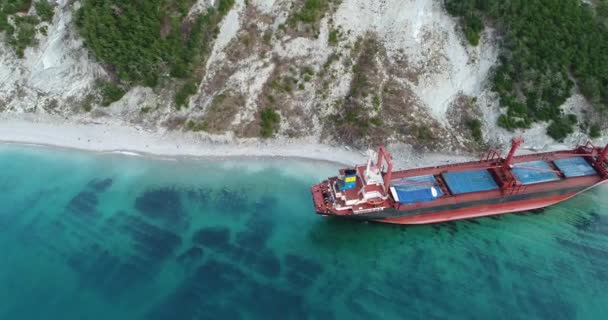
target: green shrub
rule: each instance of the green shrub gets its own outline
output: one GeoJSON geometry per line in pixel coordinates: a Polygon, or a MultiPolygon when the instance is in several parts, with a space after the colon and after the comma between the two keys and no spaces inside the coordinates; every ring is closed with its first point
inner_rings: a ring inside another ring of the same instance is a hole
{"type": "Polygon", "coordinates": [[[201,122],[192,120],[188,120],[188,121],[186,124],[186,129],[190,131],[197,132],[202,131],[206,131],[207,129],[207,125],[205,122],[201,122]]]}
{"type": "Polygon", "coordinates": [[[90,112],[91,111],[93,107],[93,103],[95,99],[95,97],[93,94],[89,94],[82,100],[80,105],[82,110],[86,112],[90,112]]]}
{"type": "Polygon", "coordinates": [[[384,122],[382,120],[380,117],[374,117],[369,120],[369,121],[371,125],[378,127],[382,126],[384,122]]]}
{"type": "Polygon", "coordinates": [[[40,0],[36,2],[35,1],[34,5],[37,14],[40,18],[42,21],[51,22],[53,18],[54,14],[54,6],[46,0],[40,0]]]}
{"type": "Polygon", "coordinates": [[[10,27],[10,24],[8,22],[8,17],[5,13],[0,10],[0,32],[2,32],[6,30],[10,27]]]}
{"type": "Polygon", "coordinates": [[[601,130],[599,125],[598,124],[594,124],[590,126],[589,131],[589,137],[593,139],[599,138],[601,135],[601,130]]]}
{"type": "Polygon", "coordinates": [[[576,116],[570,114],[563,118],[563,116],[553,120],[547,129],[547,134],[551,137],[557,141],[562,142],[564,138],[568,136],[569,134],[573,133],[573,127],[576,123],[576,116]]]}
{"type": "Polygon", "coordinates": [[[472,119],[467,122],[467,125],[471,131],[472,136],[475,141],[479,143],[483,142],[482,128],[482,124],[480,120],[476,119],[472,119]]]}
{"type": "Polygon", "coordinates": [[[273,136],[280,122],[280,116],[274,109],[270,108],[266,108],[260,113],[261,125],[261,135],[266,138],[273,136]]]}
{"type": "Polygon", "coordinates": [[[198,89],[196,84],[194,83],[195,82],[189,81],[180,88],[176,93],[175,98],[175,102],[178,109],[187,105],[189,97],[197,92],[198,89]]]}
{"type": "Polygon", "coordinates": [[[126,91],[117,85],[113,83],[109,82],[104,82],[100,87],[102,98],[102,106],[109,106],[110,104],[119,100],[125,95],[126,91]]]}
{"type": "Polygon", "coordinates": [[[11,15],[20,12],[25,13],[30,9],[32,0],[2,0],[4,1],[0,1],[0,6],[3,12],[7,15],[11,15]]]}
{"type": "Polygon", "coordinates": [[[339,40],[339,31],[336,29],[332,29],[329,33],[328,37],[328,41],[329,45],[334,46],[335,46],[338,44],[339,40]]]}
{"type": "Polygon", "coordinates": [[[314,23],[321,19],[328,7],[328,0],[306,0],[301,10],[297,12],[295,16],[296,20],[306,23],[314,23]]]}

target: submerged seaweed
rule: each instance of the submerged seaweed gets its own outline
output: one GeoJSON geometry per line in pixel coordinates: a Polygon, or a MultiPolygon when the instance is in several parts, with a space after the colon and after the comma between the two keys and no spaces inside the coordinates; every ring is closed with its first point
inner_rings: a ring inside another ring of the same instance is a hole
{"type": "Polygon", "coordinates": [[[234,190],[227,188],[222,188],[217,194],[215,200],[217,209],[221,212],[237,212],[242,211],[246,208],[247,202],[246,191],[241,189],[242,190],[234,190]]]}
{"type": "Polygon", "coordinates": [[[186,265],[191,265],[196,262],[203,258],[204,254],[204,250],[199,247],[195,246],[190,248],[186,251],[178,255],[177,260],[180,263],[186,265]]]}
{"type": "Polygon", "coordinates": [[[71,212],[77,215],[85,217],[95,217],[100,215],[96,210],[98,203],[97,197],[93,192],[83,191],[78,194],[71,199],[66,208],[71,212]]]}
{"type": "Polygon", "coordinates": [[[192,239],[193,243],[209,248],[215,249],[219,249],[227,247],[230,241],[230,229],[223,227],[210,227],[208,228],[204,228],[199,230],[193,235],[192,239]]]}
{"type": "Polygon", "coordinates": [[[179,192],[172,188],[165,187],[146,191],[138,197],[135,202],[135,208],[140,212],[147,216],[158,219],[164,220],[170,223],[176,223],[183,218],[184,214],[179,192]]]}
{"type": "Polygon", "coordinates": [[[113,179],[109,178],[105,178],[107,179],[95,179],[91,180],[88,184],[88,186],[96,192],[100,193],[106,191],[111,187],[113,183],[113,179]]]}
{"type": "Polygon", "coordinates": [[[142,256],[150,260],[154,263],[160,263],[173,254],[182,241],[181,237],[171,231],[160,228],[137,217],[128,217],[125,224],[124,229],[130,235],[134,242],[135,247],[142,256]]]}

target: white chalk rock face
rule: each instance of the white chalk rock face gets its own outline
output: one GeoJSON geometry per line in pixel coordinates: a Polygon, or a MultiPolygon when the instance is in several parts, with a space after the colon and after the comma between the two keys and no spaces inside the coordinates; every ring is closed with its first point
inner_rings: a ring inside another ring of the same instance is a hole
{"type": "MultiPolygon", "coordinates": [[[[314,36],[306,36],[289,28],[289,19],[303,2],[298,0],[238,0],[218,26],[218,33],[201,74],[198,92],[190,98],[190,107],[177,111],[173,104],[176,85],[171,83],[166,87],[152,88],[132,87],[123,98],[107,108],[96,108],[97,112],[75,115],[73,104],[96,92],[95,83],[97,79],[108,79],[108,75],[83,45],[83,40],[75,29],[73,13],[81,5],[79,1],[57,0],[53,21],[47,25],[47,36],[38,35],[38,45],[25,51],[25,58],[19,59],[4,40],[0,38],[0,112],[55,113],[74,118],[103,117],[107,120],[142,123],[150,127],[162,127],[176,118],[185,119],[202,117],[215,97],[227,91],[241,96],[234,117],[229,119],[231,128],[243,127],[253,122],[261,109],[269,106],[269,87],[281,85],[281,80],[288,76],[300,82],[289,94],[291,101],[280,101],[288,105],[286,115],[309,120],[305,131],[314,139],[320,138],[323,118],[332,112],[332,106],[344,100],[349,93],[353,76],[352,65],[347,63],[357,40],[368,35],[376,38],[386,55],[390,69],[385,66],[379,72],[382,81],[395,77],[417,105],[444,127],[449,129],[448,110],[458,97],[464,95],[476,98],[482,114],[484,137],[500,142],[509,140],[513,133],[497,128],[496,120],[502,111],[487,85],[490,70],[497,60],[498,49],[493,31],[486,29],[478,46],[473,47],[468,44],[457,23],[442,7],[442,0],[343,0],[319,21],[314,36]],[[328,39],[333,30],[340,30],[340,43],[329,45],[328,39]],[[301,71],[306,68],[314,71],[304,83],[300,78],[305,78],[301,71]],[[49,110],[48,104],[56,105],[55,109],[49,110]],[[239,59],[230,59],[236,54],[239,59]]],[[[218,2],[213,0],[197,0],[189,12],[190,19],[218,2]]],[[[550,140],[544,133],[544,127],[540,125],[530,130],[535,145],[543,145],[550,140]]],[[[582,113],[583,98],[569,99],[565,108],[576,114],[582,113]]],[[[288,121],[282,118],[281,129],[287,132],[288,121]]]]}
{"type": "Polygon", "coordinates": [[[458,28],[455,22],[442,7],[440,1],[424,0],[383,0],[377,1],[355,0],[345,0],[336,14],[335,18],[337,25],[342,26],[354,38],[369,32],[376,34],[386,49],[389,57],[395,58],[401,55],[406,57],[408,65],[402,66],[417,74],[417,83],[413,83],[414,92],[438,120],[444,120],[449,105],[458,94],[477,96],[482,91],[484,82],[492,65],[497,61],[497,48],[491,41],[484,41],[476,48],[470,47],[457,32],[458,28]]]}
{"type": "Polygon", "coordinates": [[[38,42],[37,46],[26,49],[24,58],[20,59],[16,56],[12,48],[8,47],[4,41],[0,41],[0,99],[4,100],[9,108],[18,112],[32,109],[33,105],[49,99],[55,99],[59,105],[69,99],[77,100],[87,95],[91,89],[93,82],[99,77],[105,74],[104,70],[96,63],[89,59],[87,50],[83,47],[82,40],[74,29],[72,11],[76,8],[66,0],[57,1],[53,21],[49,24],[44,23],[40,26],[47,26],[47,36],[37,35],[38,42]]]}

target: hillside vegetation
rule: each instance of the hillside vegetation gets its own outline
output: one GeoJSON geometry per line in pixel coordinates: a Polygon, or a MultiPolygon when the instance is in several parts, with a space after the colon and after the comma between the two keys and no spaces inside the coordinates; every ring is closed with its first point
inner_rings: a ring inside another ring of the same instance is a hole
{"type": "Polygon", "coordinates": [[[200,74],[199,69],[209,55],[221,20],[234,4],[234,0],[219,0],[216,7],[211,7],[204,13],[191,17],[187,16],[195,0],[148,0],[144,1],[96,0],[84,0],[77,16],[77,25],[85,40],[85,44],[99,60],[106,64],[124,86],[141,85],[154,87],[163,79],[183,79],[175,97],[178,106],[185,105],[189,96],[196,92],[196,84],[200,82],[200,74]]]}
{"type": "Polygon", "coordinates": [[[43,22],[51,22],[54,14],[54,7],[46,0],[40,0],[33,3],[32,0],[0,0],[0,33],[5,31],[7,43],[12,47],[19,58],[23,58],[25,49],[29,47],[37,44],[36,35],[38,33],[46,34],[46,27],[39,25],[43,22]],[[33,4],[35,9],[33,14],[28,14],[33,4]]]}
{"type": "MultiPolygon", "coordinates": [[[[547,133],[555,139],[560,140],[572,132],[572,126],[578,122],[574,115],[564,115],[560,107],[572,93],[572,89],[576,87],[594,106],[597,112],[603,116],[608,106],[608,6],[608,1],[600,0],[596,9],[580,0],[445,0],[446,9],[453,15],[461,17],[463,30],[471,45],[477,45],[485,23],[497,28],[502,37],[502,52],[493,76],[493,89],[499,94],[501,106],[507,107],[507,112],[499,118],[498,124],[508,129],[527,128],[535,121],[551,121],[547,133]]],[[[592,123],[590,128],[598,124],[592,123]]]]}

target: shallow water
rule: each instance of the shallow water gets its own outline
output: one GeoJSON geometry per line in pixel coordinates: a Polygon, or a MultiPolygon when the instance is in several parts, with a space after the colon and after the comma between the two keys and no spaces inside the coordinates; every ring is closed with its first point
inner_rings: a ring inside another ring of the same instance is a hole
{"type": "Polygon", "coordinates": [[[0,268],[0,319],[391,319],[421,318],[428,319],[599,319],[608,312],[608,196],[608,188],[599,188],[538,214],[518,214],[430,226],[398,226],[358,223],[322,218],[313,213],[308,186],[336,171],[336,165],[308,161],[262,159],[218,161],[186,159],[172,161],[0,144],[0,249],[4,256],[0,268]]]}

